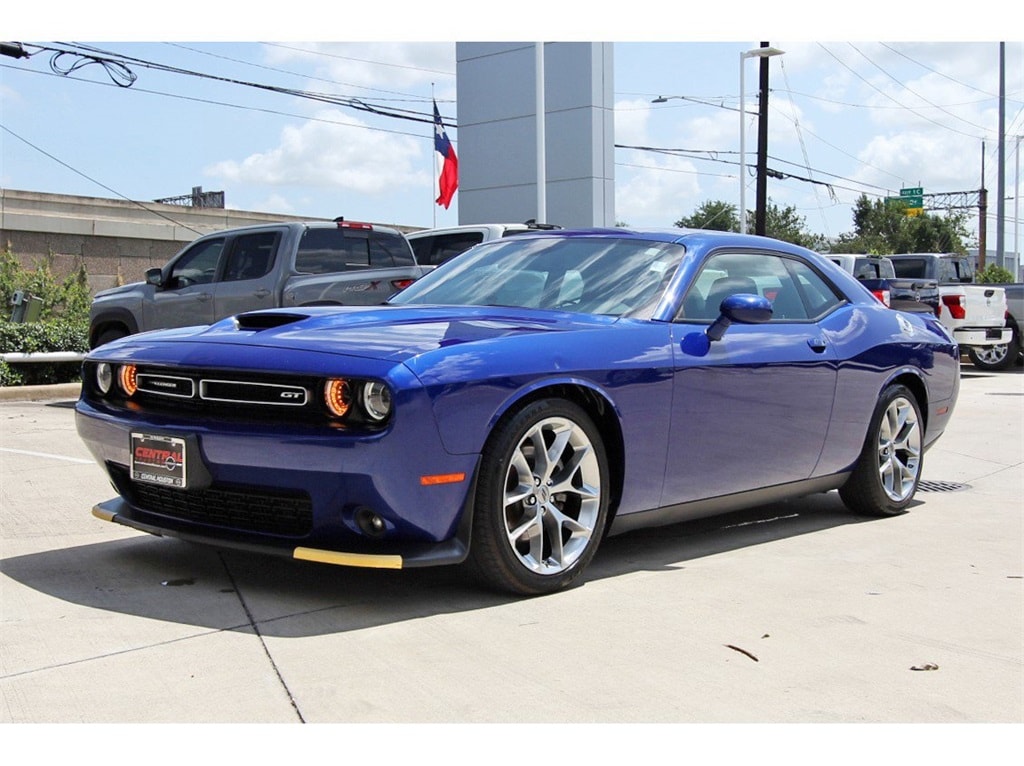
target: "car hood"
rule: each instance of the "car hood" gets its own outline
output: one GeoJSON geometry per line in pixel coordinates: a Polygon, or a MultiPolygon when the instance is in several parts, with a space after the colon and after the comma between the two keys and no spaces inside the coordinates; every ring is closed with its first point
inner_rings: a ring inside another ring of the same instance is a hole
{"type": "Polygon", "coordinates": [[[138,291],[145,286],[145,282],[135,282],[98,291],[94,296],[95,299],[105,298],[138,291]]]}
{"type": "Polygon", "coordinates": [[[381,306],[372,308],[348,307],[299,308],[248,313],[221,321],[206,328],[185,328],[144,334],[146,343],[187,341],[198,344],[223,344],[332,353],[401,363],[412,357],[443,348],[471,343],[487,342],[503,337],[599,328],[613,325],[617,318],[559,312],[497,307],[437,307],[381,306]]]}

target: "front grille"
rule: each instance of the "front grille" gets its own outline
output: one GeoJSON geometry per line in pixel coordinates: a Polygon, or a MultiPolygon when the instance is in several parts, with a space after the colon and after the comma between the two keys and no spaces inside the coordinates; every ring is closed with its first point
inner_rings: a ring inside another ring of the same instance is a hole
{"type": "Polygon", "coordinates": [[[200,398],[206,401],[245,404],[302,407],[309,401],[309,391],[304,387],[292,385],[225,380],[213,380],[203,378],[199,384],[200,398]]]}
{"type": "Polygon", "coordinates": [[[312,502],[308,494],[298,491],[291,492],[252,487],[215,487],[199,490],[182,490],[130,481],[126,471],[118,467],[111,470],[118,488],[132,505],[144,511],[179,520],[263,534],[291,537],[303,537],[311,533],[313,521],[312,502]]]}

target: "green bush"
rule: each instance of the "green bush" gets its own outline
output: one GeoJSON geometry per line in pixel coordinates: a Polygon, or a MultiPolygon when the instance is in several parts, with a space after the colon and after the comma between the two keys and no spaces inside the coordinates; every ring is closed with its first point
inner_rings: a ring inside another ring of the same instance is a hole
{"type": "Polygon", "coordinates": [[[1014,282],[1013,274],[1008,270],[993,263],[986,265],[984,269],[978,270],[975,274],[975,281],[978,283],[1003,284],[1009,284],[1014,282]]]}
{"type": "MultiPolygon", "coordinates": [[[[0,252],[0,294],[6,314],[0,320],[0,353],[88,352],[88,316],[91,299],[84,263],[80,262],[77,271],[63,280],[58,280],[52,272],[52,256],[30,269],[23,268],[8,248],[0,252]],[[19,290],[42,300],[41,321],[15,324],[9,320],[11,309],[9,302],[14,292],[19,290]]],[[[0,386],[35,385],[78,381],[80,362],[42,363],[9,363],[0,361],[0,386]]]]}
{"type": "MultiPolygon", "coordinates": [[[[51,319],[32,323],[13,323],[6,320],[0,321],[0,353],[88,352],[88,322],[79,320],[51,319]]],[[[81,362],[50,362],[8,363],[0,361],[0,385],[38,385],[78,381],[81,362]]]]}

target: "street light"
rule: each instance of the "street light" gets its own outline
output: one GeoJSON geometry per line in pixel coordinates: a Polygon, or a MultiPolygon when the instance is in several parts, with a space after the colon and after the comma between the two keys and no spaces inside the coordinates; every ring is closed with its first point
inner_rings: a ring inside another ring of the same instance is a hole
{"type": "Polygon", "coordinates": [[[745,102],[744,63],[746,59],[754,57],[764,58],[781,55],[785,52],[773,47],[761,47],[740,53],[740,103],[739,110],[741,114],[740,121],[740,209],[739,213],[741,234],[746,232],[745,186],[746,182],[745,173],[746,169],[745,150],[745,102]]]}

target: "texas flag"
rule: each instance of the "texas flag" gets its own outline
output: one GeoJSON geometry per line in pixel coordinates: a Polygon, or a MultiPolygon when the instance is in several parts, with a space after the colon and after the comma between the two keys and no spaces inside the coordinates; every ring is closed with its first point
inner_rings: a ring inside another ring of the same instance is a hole
{"type": "Polygon", "coordinates": [[[435,150],[435,160],[437,168],[439,194],[435,202],[447,209],[458,186],[458,160],[453,146],[447,136],[435,100],[434,106],[435,150]]]}

